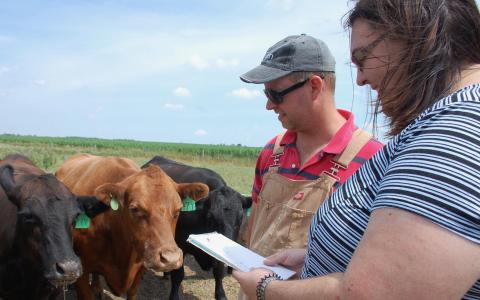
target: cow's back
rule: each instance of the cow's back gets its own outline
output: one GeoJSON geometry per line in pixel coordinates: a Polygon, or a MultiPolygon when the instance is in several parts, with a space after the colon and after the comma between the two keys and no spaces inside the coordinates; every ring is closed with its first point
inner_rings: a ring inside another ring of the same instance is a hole
{"type": "Polygon", "coordinates": [[[130,159],[118,157],[105,157],[95,156],[88,154],[78,154],[66,160],[56,172],[56,176],[70,188],[74,193],[82,195],[92,195],[97,187],[107,182],[116,183],[121,181],[140,170],[138,166],[130,159]]]}
{"type": "Polygon", "coordinates": [[[160,166],[174,181],[179,182],[202,182],[208,186],[210,191],[226,186],[226,182],[224,180],[219,174],[212,170],[206,168],[190,166],[161,156],[156,156],[142,166],[143,169],[150,164],[154,164],[160,166]]]}

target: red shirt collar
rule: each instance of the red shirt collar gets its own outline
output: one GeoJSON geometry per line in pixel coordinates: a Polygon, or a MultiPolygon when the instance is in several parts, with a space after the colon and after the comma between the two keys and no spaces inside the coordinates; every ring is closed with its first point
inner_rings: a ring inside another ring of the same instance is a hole
{"type": "MultiPolygon", "coordinates": [[[[336,109],[346,120],[345,124],[341,127],[329,142],[321,151],[333,154],[338,154],[342,152],[346,147],[351,139],[353,133],[356,129],[354,122],[354,116],[351,112],[340,109],[336,109]]],[[[295,143],[297,135],[294,131],[287,130],[280,144],[283,145],[295,143]]]]}

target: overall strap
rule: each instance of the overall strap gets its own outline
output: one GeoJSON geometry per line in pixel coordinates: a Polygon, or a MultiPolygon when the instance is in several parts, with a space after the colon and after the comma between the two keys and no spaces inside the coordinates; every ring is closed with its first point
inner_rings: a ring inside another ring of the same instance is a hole
{"type": "Polygon", "coordinates": [[[273,162],[269,167],[269,170],[276,171],[274,172],[278,171],[278,169],[280,165],[280,158],[284,153],[284,146],[281,146],[280,144],[286,132],[284,132],[277,135],[272,154],[273,162]]]}
{"type": "Polygon", "coordinates": [[[338,173],[340,169],[345,170],[361,149],[371,140],[372,136],[371,134],[361,129],[357,129],[353,134],[351,139],[343,151],[335,156],[331,161],[333,165],[329,171],[324,171],[323,173],[332,177],[339,181],[338,173]]]}

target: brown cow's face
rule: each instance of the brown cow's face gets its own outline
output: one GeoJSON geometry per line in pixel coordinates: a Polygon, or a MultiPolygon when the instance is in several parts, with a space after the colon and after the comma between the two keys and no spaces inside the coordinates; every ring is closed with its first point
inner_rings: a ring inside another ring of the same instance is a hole
{"type": "Polygon", "coordinates": [[[126,212],[132,221],[132,225],[135,229],[135,234],[138,240],[139,251],[144,252],[144,263],[145,267],[159,271],[167,271],[180,267],[182,263],[182,252],[177,246],[174,240],[175,229],[178,217],[182,204],[179,196],[174,186],[166,176],[162,178],[152,178],[147,176],[143,176],[142,180],[137,181],[127,190],[125,202],[126,206],[126,212]]]}
{"type": "Polygon", "coordinates": [[[122,216],[121,220],[131,231],[131,243],[143,258],[145,267],[157,271],[168,271],[179,268],[183,262],[183,254],[176,244],[174,239],[177,220],[182,206],[181,197],[187,195],[194,199],[200,199],[208,194],[208,186],[201,184],[186,184],[178,185],[157,166],[153,166],[143,170],[136,175],[131,177],[114,187],[110,185],[110,192],[102,192],[106,194],[113,193],[120,203],[119,212],[122,216]]]}

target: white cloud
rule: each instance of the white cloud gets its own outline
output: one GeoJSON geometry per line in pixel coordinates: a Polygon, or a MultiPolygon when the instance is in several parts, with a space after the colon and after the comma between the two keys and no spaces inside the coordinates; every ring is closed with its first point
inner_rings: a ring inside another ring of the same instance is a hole
{"type": "Polygon", "coordinates": [[[9,68],[5,66],[1,66],[0,69],[0,75],[2,75],[10,71],[10,68],[9,68]]]}
{"type": "Polygon", "coordinates": [[[103,107],[102,106],[98,106],[95,110],[94,112],[90,113],[88,117],[91,119],[95,119],[99,113],[103,111],[103,107]]]}
{"type": "Polygon", "coordinates": [[[184,107],[185,106],[181,104],[167,103],[163,106],[167,109],[177,111],[182,110],[184,107]]]}
{"type": "Polygon", "coordinates": [[[266,5],[267,7],[272,8],[279,8],[285,10],[291,10],[293,7],[293,0],[269,0],[266,5]]]}
{"type": "Polygon", "coordinates": [[[206,68],[209,66],[208,62],[197,54],[193,54],[189,59],[189,63],[194,67],[201,70],[206,68]]]}
{"type": "Polygon", "coordinates": [[[187,88],[183,87],[178,87],[173,91],[174,95],[175,95],[179,97],[190,97],[191,95],[191,93],[187,88]]]}
{"type": "Polygon", "coordinates": [[[234,59],[220,59],[222,58],[216,60],[216,62],[217,66],[222,68],[227,67],[235,67],[239,65],[239,63],[238,59],[232,58],[234,59]]]}
{"type": "Polygon", "coordinates": [[[1,35],[0,36],[0,43],[4,44],[14,42],[15,40],[15,38],[9,36],[1,35]]]}
{"type": "Polygon", "coordinates": [[[199,129],[197,130],[193,133],[197,136],[206,136],[208,133],[203,129],[199,129]]]}
{"type": "Polygon", "coordinates": [[[245,88],[241,88],[231,91],[229,94],[232,96],[240,98],[249,99],[251,99],[259,96],[262,94],[257,90],[250,90],[245,88]]]}
{"type": "Polygon", "coordinates": [[[45,85],[47,81],[43,79],[37,79],[39,80],[35,80],[32,82],[36,85],[43,86],[45,85]]]}

